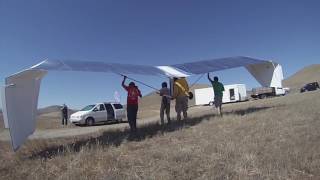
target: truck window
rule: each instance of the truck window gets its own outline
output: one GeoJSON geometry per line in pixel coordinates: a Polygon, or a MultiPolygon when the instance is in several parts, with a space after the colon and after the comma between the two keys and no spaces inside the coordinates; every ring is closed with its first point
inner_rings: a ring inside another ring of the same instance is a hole
{"type": "Polygon", "coordinates": [[[115,109],[123,109],[123,106],[120,104],[114,104],[115,109]]]}
{"type": "Polygon", "coordinates": [[[100,104],[99,107],[99,111],[105,111],[106,110],[104,104],[100,104]]]}
{"type": "Polygon", "coordinates": [[[81,111],[88,111],[94,108],[96,106],[94,105],[89,105],[80,110],[81,111]]]}
{"type": "Polygon", "coordinates": [[[235,90],[233,89],[229,89],[230,96],[230,100],[235,100],[235,90]]]}
{"type": "Polygon", "coordinates": [[[105,104],[108,116],[108,120],[110,120],[114,119],[115,116],[113,108],[111,104],[105,104]]]}

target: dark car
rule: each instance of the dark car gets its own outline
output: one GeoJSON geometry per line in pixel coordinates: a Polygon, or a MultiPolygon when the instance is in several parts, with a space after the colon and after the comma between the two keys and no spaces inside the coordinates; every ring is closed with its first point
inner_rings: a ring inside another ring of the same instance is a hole
{"type": "Polygon", "coordinates": [[[301,94],[302,93],[306,91],[313,91],[318,89],[319,87],[319,86],[318,82],[311,82],[313,83],[309,83],[305,85],[305,86],[300,89],[301,94]]]}

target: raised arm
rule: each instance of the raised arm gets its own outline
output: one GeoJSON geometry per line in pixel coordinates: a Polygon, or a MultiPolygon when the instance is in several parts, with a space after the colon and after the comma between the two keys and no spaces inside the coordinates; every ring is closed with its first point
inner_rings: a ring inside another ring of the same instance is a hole
{"type": "Polygon", "coordinates": [[[210,78],[209,73],[207,73],[207,77],[210,82],[212,82],[214,81],[210,78]]]}
{"type": "Polygon", "coordinates": [[[125,89],[127,89],[127,86],[125,85],[125,81],[127,77],[126,76],[122,76],[124,77],[122,83],[122,87],[125,89]]]}

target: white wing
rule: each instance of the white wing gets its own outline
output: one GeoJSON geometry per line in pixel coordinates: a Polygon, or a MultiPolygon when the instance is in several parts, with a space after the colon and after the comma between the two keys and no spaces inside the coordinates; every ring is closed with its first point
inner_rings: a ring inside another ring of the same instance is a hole
{"type": "Polygon", "coordinates": [[[13,149],[16,150],[22,145],[29,135],[33,133],[35,129],[35,122],[37,111],[38,98],[41,81],[48,71],[79,71],[102,72],[106,72],[126,75],[131,74],[147,75],[177,77],[184,77],[195,74],[200,74],[227,69],[239,67],[244,67],[264,86],[270,86],[281,87],[281,82],[283,78],[281,65],[273,62],[246,57],[227,57],[229,58],[224,58],[200,61],[187,63],[163,66],[152,66],[125,64],[85,61],[63,60],[47,60],[35,65],[28,69],[8,77],[5,80],[5,85],[2,96],[3,110],[5,125],[9,128],[13,149]]]}

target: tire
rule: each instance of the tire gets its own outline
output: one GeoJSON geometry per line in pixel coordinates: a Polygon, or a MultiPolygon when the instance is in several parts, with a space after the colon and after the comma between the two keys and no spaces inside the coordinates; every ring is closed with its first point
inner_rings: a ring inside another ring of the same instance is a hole
{"type": "Polygon", "coordinates": [[[260,96],[259,94],[259,99],[265,99],[266,97],[266,95],[265,94],[261,94],[260,96]]]}
{"type": "Polygon", "coordinates": [[[123,119],[118,119],[117,121],[118,123],[122,123],[123,121],[123,119]]]}
{"type": "Polygon", "coordinates": [[[212,102],[211,100],[208,105],[211,106],[215,105],[214,104],[213,100],[212,102]]]}
{"type": "Polygon", "coordinates": [[[86,119],[86,125],[88,126],[92,126],[96,123],[95,122],[94,118],[90,117],[86,119]]]}

